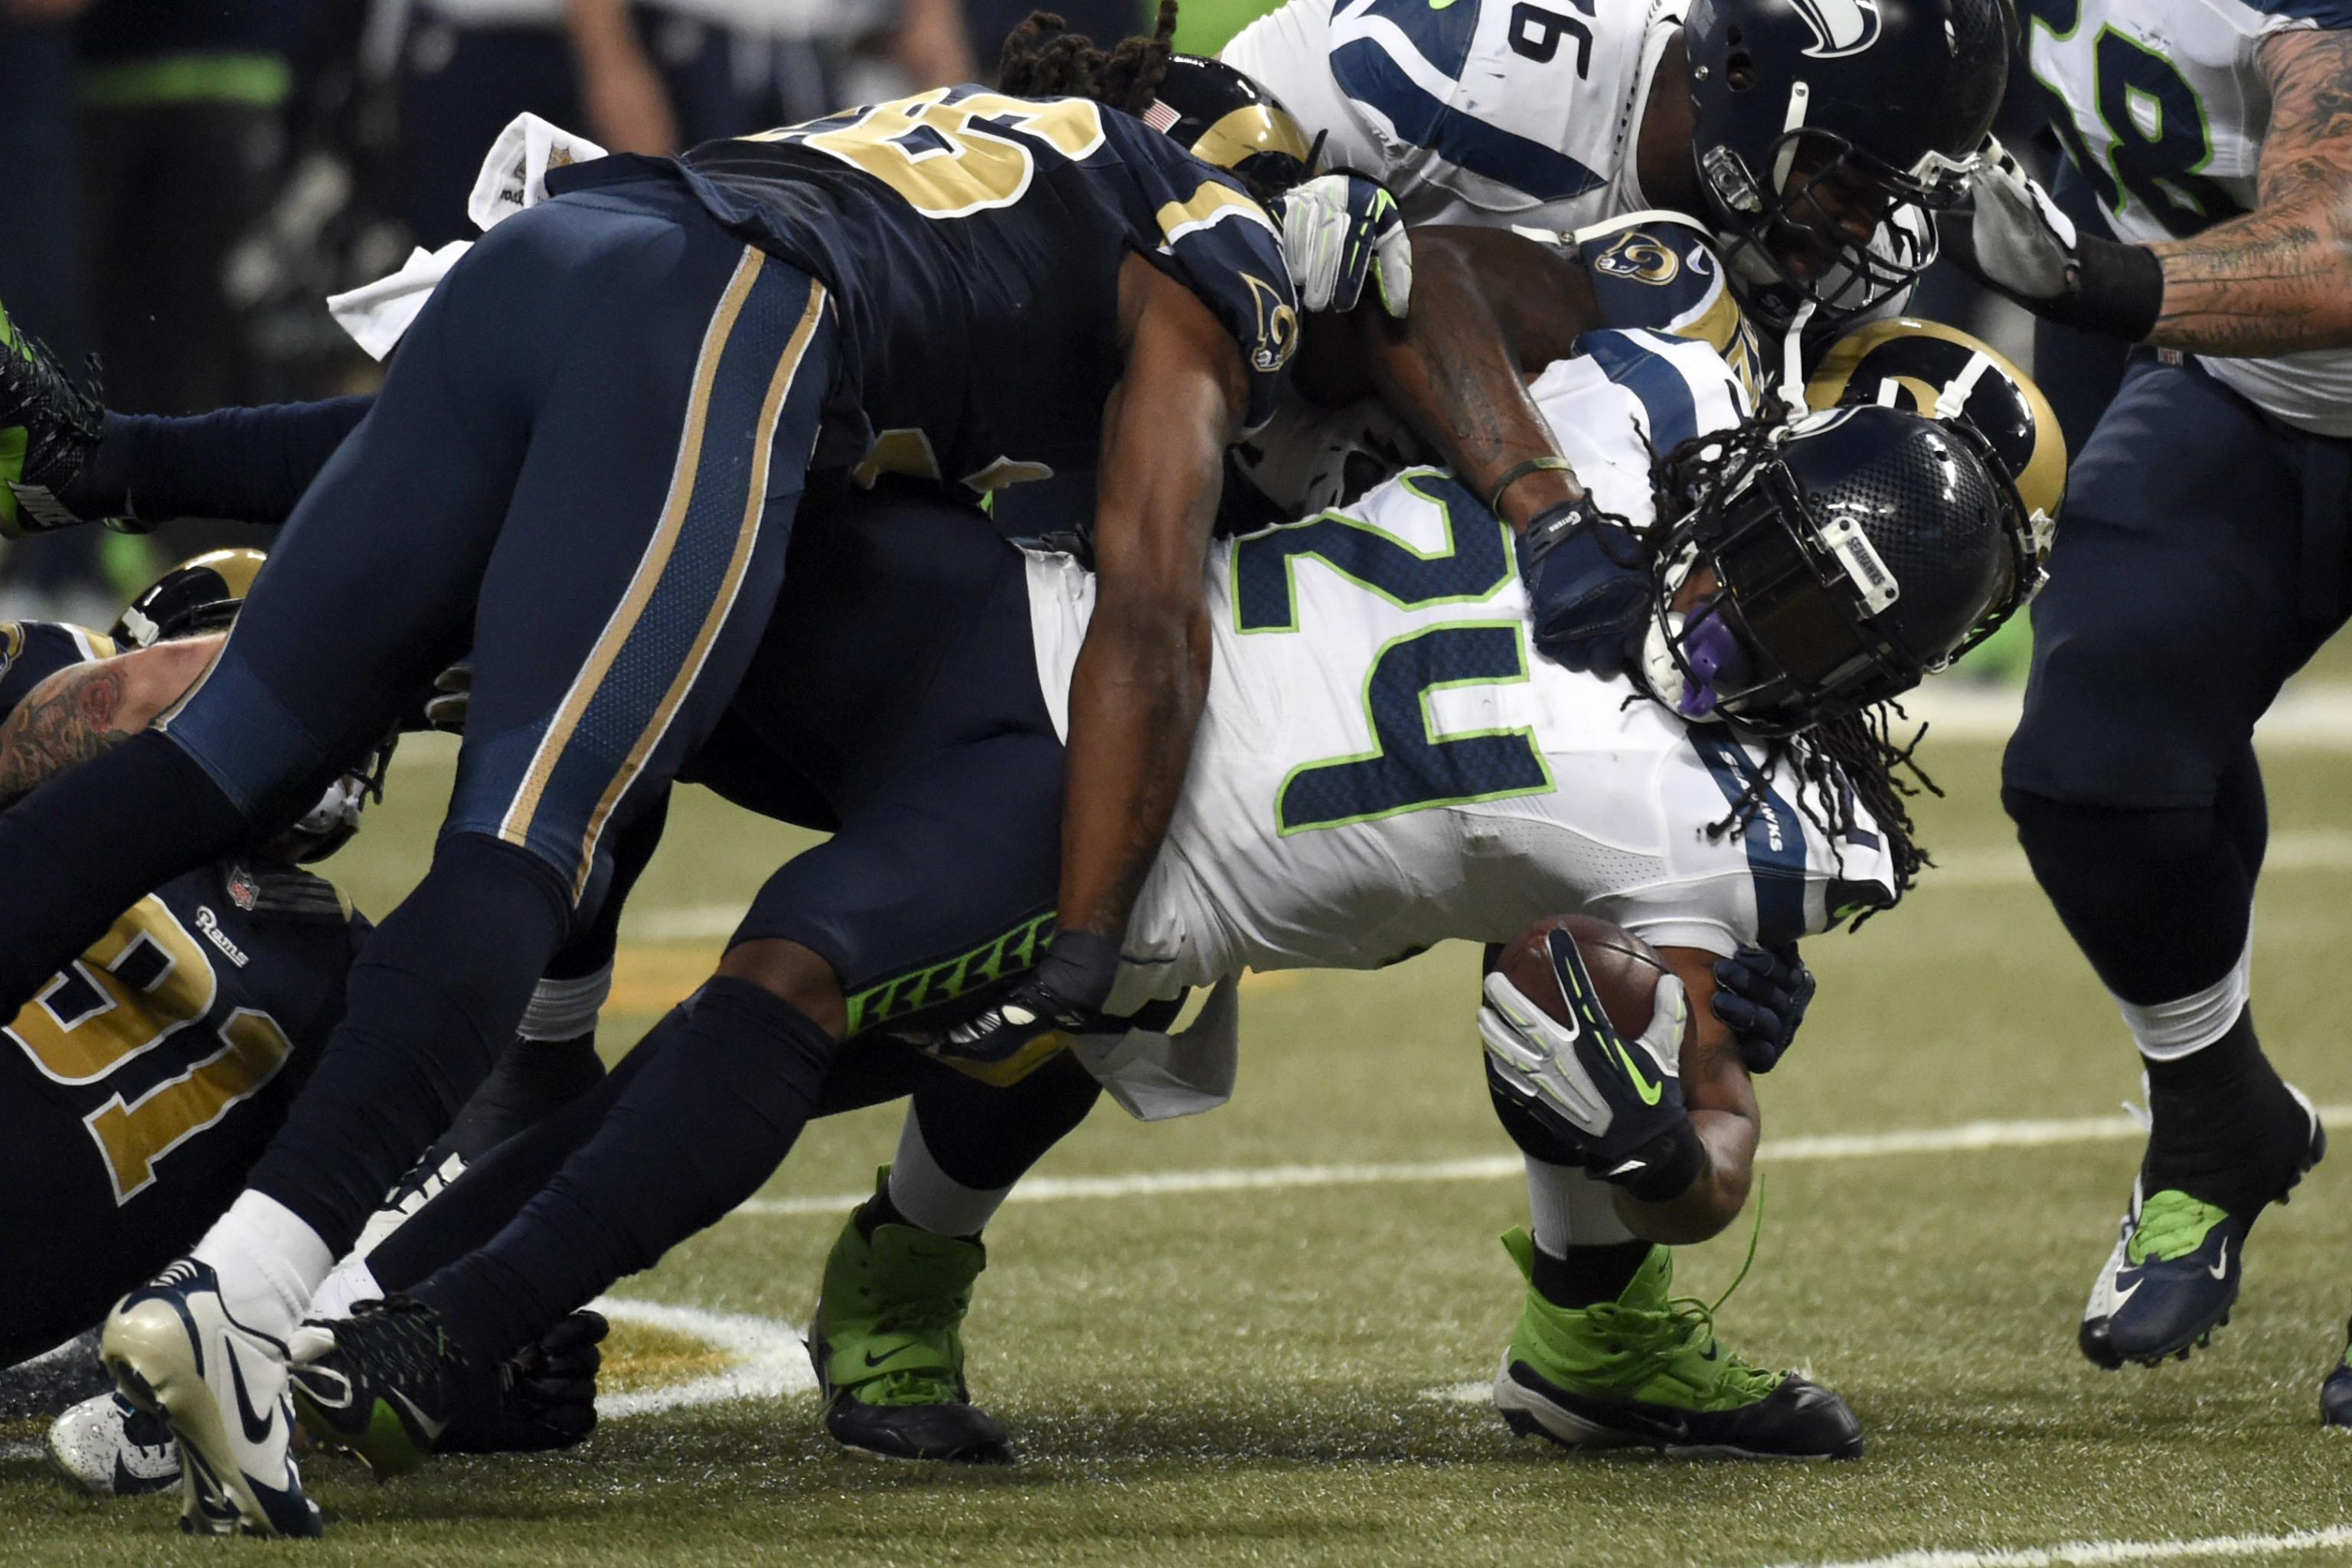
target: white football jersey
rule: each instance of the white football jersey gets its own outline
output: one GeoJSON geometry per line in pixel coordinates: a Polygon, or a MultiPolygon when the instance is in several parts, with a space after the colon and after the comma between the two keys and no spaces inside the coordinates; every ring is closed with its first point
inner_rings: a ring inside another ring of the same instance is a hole
{"type": "MultiPolygon", "coordinates": [[[[1824,801],[1803,801],[1785,769],[1745,831],[1717,831],[1765,754],[1718,725],[1688,725],[1625,682],[1570,672],[1535,655],[1508,528],[1441,469],[1400,474],[1348,509],[1220,543],[1207,583],[1215,637],[1211,687],[1182,801],[1130,924],[1115,1012],[1255,969],[1379,967],[1446,939],[1505,942],[1537,917],[1582,909],[1615,921],[1656,943],[1727,953],[1743,940],[1784,941],[1823,929],[1843,911],[1893,900],[1891,862],[1869,819],[1832,843],[1824,801]]],[[[1730,426],[1744,412],[1744,396],[1722,358],[1706,344],[1648,331],[1592,332],[1533,385],[1534,395],[1599,503],[1643,525],[1651,519],[1650,455],[1695,432],[1730,426]]],[[[1034,556],[1028,569],[1041,685],[1065,726],[1068,679],[1093,605],[1094,578],[1066,558],[1034,556]]]]}
{"type": "Polygon", "coordinates": [[[1683,0],[1559,0],[1542,5],[1486,0],[1293,0],[1234,37],[1220,57],[1269,89],[1312,134],[1327,133],[1322,163],[1374,176],[1390,188],[1411,223],[1516,223],[1569,231],[1648,206],[1636,182],[1634,149],[1649,86],[1662,51],[1682,22],[1683,0]]]}
{"type": "MultiPolygon", "coordinates": [[[[2284,29],[2352,26],[2352,6],[2338,0],[2256,3],[2241,0],[2028,0],[2027,55],[2033,73],[2054,99],[2053,120],[2075,163],[2095,185],[2118,238],[2139,243],[2180,238],[2252,208],[2271,102],[2256,54],[2263,39],[2284,29]]],[[[2205,368],[2270,415],[2301,428],[2334,436],[2352,435],[2352,350],[2324,350],[2259,359],[2202,358],[2205,368]]]]}

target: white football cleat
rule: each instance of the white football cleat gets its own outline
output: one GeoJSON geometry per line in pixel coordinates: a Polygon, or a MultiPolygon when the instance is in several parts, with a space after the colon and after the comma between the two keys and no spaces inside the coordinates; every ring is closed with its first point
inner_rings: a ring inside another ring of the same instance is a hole
{"type": "Polygon", "coordinates": [[[239,1323],[226,1311],[213,1268],[185,1258],[116,1303],[102,1327],[101,1354],[124,1397],[137,1408],[162,1416],[178,1441],[183,1467],[183,1529],[192,1533],[317,1536],[323,1532],[319,1509],[304,1493],[289,1450],[294,1429],[285,1342],[239,1323]]]}
{"type": "Polygon", "coordinates": [[[57,1468],[79,1488],[101,1497],[142,1495],[168,1490],[182,1484],[182,1467],[176,1443],[163,1418],[133,1406],[119,1394],[100,1394],[70,1407],[56,1417],[47,1436],[48,1454],[57,1468]]]}

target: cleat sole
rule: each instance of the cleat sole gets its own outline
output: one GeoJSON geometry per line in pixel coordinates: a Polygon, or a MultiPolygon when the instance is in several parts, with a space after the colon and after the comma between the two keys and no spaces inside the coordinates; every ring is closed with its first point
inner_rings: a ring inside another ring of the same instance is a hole
{"type": "Polygon", "coordinates": [[[123,1395],[134,1405],[166,1420],[180,1448],[183,1465],[182,1531],[193,1534],[281,1535],[240,1470],[218,1404],[205,1382],[189,1340],[187,1321],[177,1309],[152,1299],[109,1315],[101,1339],[101,1357],[123,1395]]]}

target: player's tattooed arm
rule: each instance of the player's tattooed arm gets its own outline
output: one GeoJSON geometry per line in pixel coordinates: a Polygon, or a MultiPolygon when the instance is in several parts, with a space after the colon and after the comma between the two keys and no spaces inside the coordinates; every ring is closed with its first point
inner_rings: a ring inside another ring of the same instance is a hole
{"type": "Polygon", "coordinates": [[[1106,408],[1096,524],[1097,604],[1072,675],[1059,911],[1062,928],[1118,941],[1151,868],[1181,792],[1209,680],[1210,634],[1203,588],[1207,554],[1220,490],[1223,448],[1239,432],[1247,403],[1247,376],[1237,343],[1196,296],[1138,257],[1129,257],[1120,273],[1124,373],[1106,408]]]}
{"type": "MultiPolygon", "coordinates": [[[[1403,322],[1360,308],[1353,317],[1375,390],[1483,500],[1507,473],[1527,459],[1559,457],[1557,439],[1527,390],[1527,376],[1570,353],[1575,338],[1599,322],[1589,276],[1578,263],[1555,250],[1505,231],[1439,226],[1415,228],[1413,311],[1403,322]]],[[[1502,515],[1517,530],[1550,507],[1578,500],[1583,491],[1570,472],[1547,468],[1530,471],[1512,483],[1502,498],[1502,515]]]]}
{"type": "Polygon", "coordinates": [[[1613,1200],[1619,1215],[1638,1237],[1677,1246],[1706,1239],[1728,1226],[1748,1200],[1761,1119],[1748,1073],[1740,1060],[1736,1037],[1709,1005],[1717,986],[1712,970],[1717,955],[1694,949],[1668,947],[1659,954],[1685,985],[1693,1026],[1681,1054],[1681,1089],[1691,1121],[1707,1152],[1708,1165],[1684,1193],[1662,1204],[1645,1204],[1619,1188],[1613,1200]]]}
{"type": "Polygon", "coordinates": [[[183,697],[209,664],[224,638],[212,637],[177,641],[59,670],[43,680],[0,725],[0,810],[14,805],[55,774],[100,755],[144,728],[183,697]]]}
{"type": "Polygon", "coordinates": [[[2352,31],[2301,30],[2275,34],[2263,44],[2259,58],[2273,100],[2258,174],[2257,210],[2185,239],[2151,246],[2164,269],[2163,308],[2149,341],[2157,345],[2220,355],[2251,357],[2352,345],[2352,31]]]}

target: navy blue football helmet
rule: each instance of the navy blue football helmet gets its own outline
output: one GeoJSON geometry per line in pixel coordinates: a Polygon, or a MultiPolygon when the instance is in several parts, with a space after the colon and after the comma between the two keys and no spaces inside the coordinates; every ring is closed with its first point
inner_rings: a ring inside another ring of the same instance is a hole
{"type": "Polygon", "coordinates": [[[1959,203],[2001,100],[2015,25],[2008,0],[1694,0],[1684,33],[1696,123],[1694,152],[1714,225],[1749,311],[1767,326],[1783,330],[1809,302],[1822,326],[1881,307],[1907,288],[1937,254],[1932,213],[1959,203]]]}
{"type": "Polygon", "coordinates": [[[1726,719],[1763,735],[1787,735],[1898,696],[1988,637],[2030,596],[2041,579],[2034,529],[1999,457],[1974,426],[1874,405],[1809,414],[1786,426],[1755,420],[1737,431],[1687,444],[1665,460],[1647,679],[1652,691],[1688,716],[1726,719]],[[1707,595],[1676,613],[1675,603],[1696,576],[1707,595]]]}

